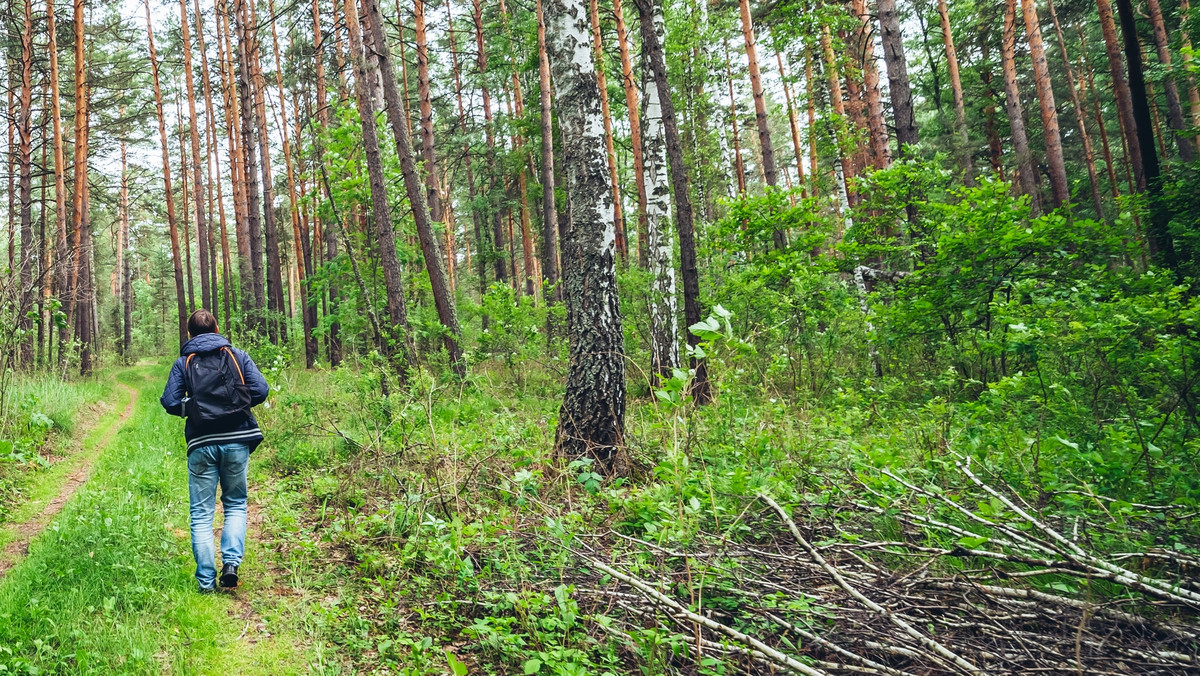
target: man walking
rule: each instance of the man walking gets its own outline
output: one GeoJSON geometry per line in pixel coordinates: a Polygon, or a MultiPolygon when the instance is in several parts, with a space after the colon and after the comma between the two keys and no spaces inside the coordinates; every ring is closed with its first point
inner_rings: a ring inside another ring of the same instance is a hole
{"type": "Polygon", "coordinates": [[[247,510],[247,490],[246,473],[250,454],[264,438],[250,409],[266,401],[270,389],[264,377],[247,353],[232,346],[228,340],[219,334],[216,319],[207,309],[197,309],[188,320],[189,339],[173,365],[160,403],[168,413],[184,417],[189,475],[190,523],[193,552],[197,566],[195,573],[201,594],[214,592],[217,584],[213,524],[217,486],[219,481],[225,520],[221,538],[222,569],[219,581],[222,588],[238,587],[238,570],[244,551],[247,510]]]}

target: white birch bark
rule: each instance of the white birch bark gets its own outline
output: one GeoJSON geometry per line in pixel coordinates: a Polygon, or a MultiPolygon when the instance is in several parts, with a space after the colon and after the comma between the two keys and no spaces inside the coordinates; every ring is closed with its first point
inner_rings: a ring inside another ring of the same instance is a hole
{"type": "MultiPolygon", "coordinates": [[[[669,227],[671,200],[669,183],[665,132],[658,87],[648,71],[645,77],[642,118],[642,133],[644,158],[643,172],[646,191],[647,265],[652,275],[650,309],[651,328],[650,333],[652,372],[654,376],[669,377],[672,369],[678,368],[680,361],[677,324],[676,278],[673,262],[673,247],[669,227]]],[[[665,32],[662,12],[656,7],[653,16],[657,33],[665,32]]]]}
{"type": "Polygon", "coordinates": [[[563,162],[566,179],[567,209],[563,231],[564,296],[568,305],[570,349],[570,364],[557,434],[557,447],[566,456],[589,455],[604,464],[606,471],[623,471],[613,464],[623,440],[625,385],[622,327],[616,284],[616,227],[606,153],[605,129],[593,53],[587,0],[547,0],[544,9],[547,31],[547,48],[563,142],[563,162]]]}

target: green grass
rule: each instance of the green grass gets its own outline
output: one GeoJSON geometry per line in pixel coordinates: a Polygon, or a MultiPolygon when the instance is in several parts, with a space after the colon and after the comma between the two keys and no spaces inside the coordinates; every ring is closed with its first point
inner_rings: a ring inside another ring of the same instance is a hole
{"type": "Polygon", "coordinates": [[[186,472],[180,422],[162,413],[156,398],[165,372],[157,366],[122,371],[117,377],[140,392],[134,413],[101,454],[92,477],[32,546],[28,556],[0,581],[0,673],[107,674],[301,673],[308,671],[307,645],[292,636],[284,616],[263,606],[274,579],[262,573],[262,554],[251,540],[243,567],[249,575],[238,595],[201,596],[197,594],[187,529],[186,472]]]}

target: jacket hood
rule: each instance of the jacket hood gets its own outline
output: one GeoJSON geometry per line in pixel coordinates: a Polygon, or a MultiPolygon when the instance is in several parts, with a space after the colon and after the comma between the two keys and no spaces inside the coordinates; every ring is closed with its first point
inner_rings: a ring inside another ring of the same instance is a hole
{"type": "Polygon", "coordinates": [[[216,333],[205,333],[194,337],[187,341],[182,347],[180,353],[182,357],[192,353],[202,353],[215,351],[225,347],[231,347],[230,341],[223,335],[216,333]]]}

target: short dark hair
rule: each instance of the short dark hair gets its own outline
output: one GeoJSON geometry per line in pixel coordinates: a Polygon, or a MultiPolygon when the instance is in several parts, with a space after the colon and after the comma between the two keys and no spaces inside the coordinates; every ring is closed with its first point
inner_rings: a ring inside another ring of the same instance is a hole
{"type": "Polygon", "coordinates": [[[188,332],[193,337],[201,334],[217,332],[217,320],[211,312],[203,308],[194,311],[189,317],[187,326],[188,332]]]}

